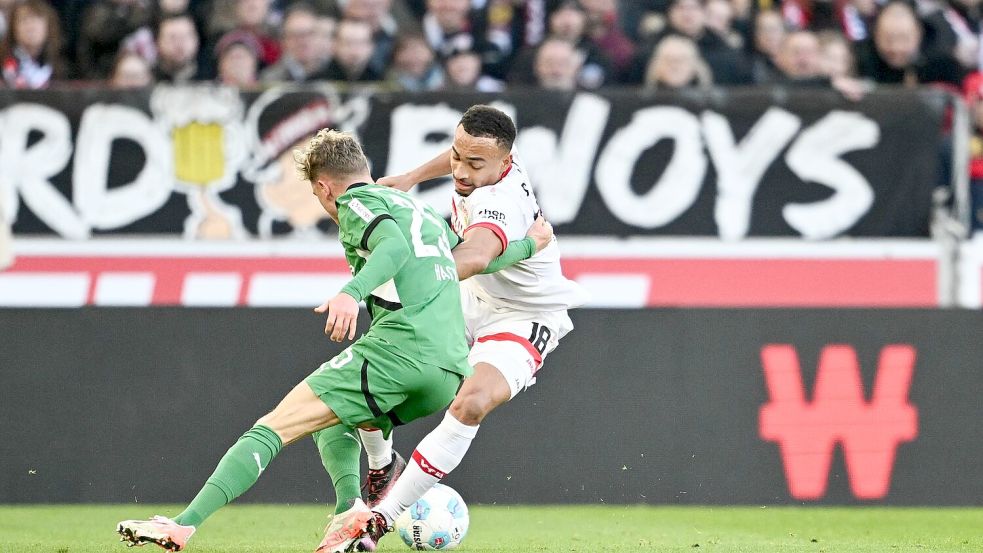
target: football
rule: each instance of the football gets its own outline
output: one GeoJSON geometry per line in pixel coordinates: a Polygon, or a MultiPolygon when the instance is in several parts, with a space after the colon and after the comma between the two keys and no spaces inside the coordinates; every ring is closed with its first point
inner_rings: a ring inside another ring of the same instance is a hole
{"type": "Polygon", "coordinates": [[[447,550],[456,548],[463,540],[468,530],[469,522],[468,508],[459,494],[447,485],[437,484],[409,508],[395,522],[396,529],[403,541],[411,548],[417,550],[447,550]]]}

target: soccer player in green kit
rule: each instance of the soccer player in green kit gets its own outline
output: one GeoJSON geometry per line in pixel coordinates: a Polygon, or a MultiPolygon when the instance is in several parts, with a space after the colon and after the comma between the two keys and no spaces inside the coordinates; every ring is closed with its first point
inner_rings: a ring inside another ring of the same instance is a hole
{"type": "MultiPolygon", "coordinates": [[[[467,251],[451,253],[460,240],[434,211],[405,193],[373,184],[361,146],[351,134],[324,129],[313,138],[305,151],[297,153],[298,170],[309,180],[320,203],[339,226],[339,235],[354,276],[335,297],[314,310],[328,315],[324,332],[337,342],[355,337],[359,301],[366,300],[372,320],[368,332],[293,388],[273,410],[259,419],[226,453],[205,485],[185,510],[172,519],[156,516],[149,520],[129,520],[118,523],[117,531],[129,545],[155,544],[175,552],[183,549],[194,532],[207,517],[251,488],[281,448],[313,434],[324,463],[332,477],[339,505],[317,552],[351,551],[372,514],[359,497],[359,466],[360,444],[353,431],[355,427],[377,428],[388,434],[392,427],[438,411],[450,403],[464,378],[471,375],[458,280],[468,277],[467,251]],[[454,262],[460,256],[462,268],[454,262]]],[[[526,239],[513,242],[486,273],[523,260],[548,243],[553,234],[540,224],[526,239]]]]}

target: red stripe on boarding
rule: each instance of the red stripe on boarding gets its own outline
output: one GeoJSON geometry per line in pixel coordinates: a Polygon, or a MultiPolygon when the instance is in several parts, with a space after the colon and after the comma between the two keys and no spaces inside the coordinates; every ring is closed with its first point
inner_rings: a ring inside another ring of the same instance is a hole
{"type": "Polygon", "coordinates": [[[497,333],[480,337],[476,340],[477,342],[496,341],[509,341],[514,342],[524,347],[535,360],[537,367],[542,364],[542,357],[539,351],[533,346],[529,340],[512,333],[497,333]]]}
{"type": "Polygon", "coordinates": [[[445,478],[446,473],[433,466],[418,450],[414,450],[412,456],[412,460],[426,473],[439,479],[445,478]]]}
{"type": "Polygon", "coordinates": [[[724,259],[684,259],[672,258],[636,259],[605,259],[567,258],[562,262],[564,275],[575,280],[579,274],[630,273],[647,274],[652,280],[647,304],[651,307],[938,307],[937,262],[932,259],[827,259],[805,258],[777,259],[760,258],[724,259]]]}
{"type": "Polygon", "coordinates": [[[504,252],[508,245],[508,241],[504,232],[501,227],[493,223],[487,222],[480,222],[472,225],[465,229],[461,236],[466,234],[470,230],[477,227],[481,227],[486,228],[494,232],[501,242],[503,251],[504,252]]]}

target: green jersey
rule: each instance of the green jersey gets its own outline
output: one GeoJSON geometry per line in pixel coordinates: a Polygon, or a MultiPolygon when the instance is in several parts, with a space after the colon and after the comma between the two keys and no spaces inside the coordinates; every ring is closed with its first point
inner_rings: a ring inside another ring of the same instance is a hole
{"type": "MultiPolygon", "coordinates": [[[[381,340],[393,346],[397,352],[413,360],[433,365],[465,377],[473,372],[467,359],[469,350],[466,339],[457,270],[450,250],[460,241],[446,222],[432,208],[403,192],[374,184],[355,184],[337,199],[340,236],[353,275],[358,275],[374,252],[369,251],[370,235],[383,220],[392,219],[408,245],[410,254],[391,279],[357,299],[364,299],[371,315],[371,325],[365,337],[381,340]]],[[[352,287],[347,286],[343,291],[351,293],[352,287]]]]}

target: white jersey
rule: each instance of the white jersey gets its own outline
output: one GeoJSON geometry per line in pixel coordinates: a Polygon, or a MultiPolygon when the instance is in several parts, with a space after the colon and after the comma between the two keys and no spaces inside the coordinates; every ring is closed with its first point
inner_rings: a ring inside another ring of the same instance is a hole
{"type": "MultiPolygon", "coordinates": [[[[476,295],[494,306],[523,311],[556,311],[581,306],[587,299],[586,291],[562,274],[560,263],[560,252],[555,237],[552,243],[528,259],[495,273],[472,277],[461,284],[473,289],[476,295]]],[[[468,197],[453,193],[452,227],[461,236],[472,227],[481,226],[493,231],[502,242],[503,250],[509,242],[523,239],[541,211],[526,174],[513,152],[513,162],[497,184],[475,188],[468,197]]]]}

